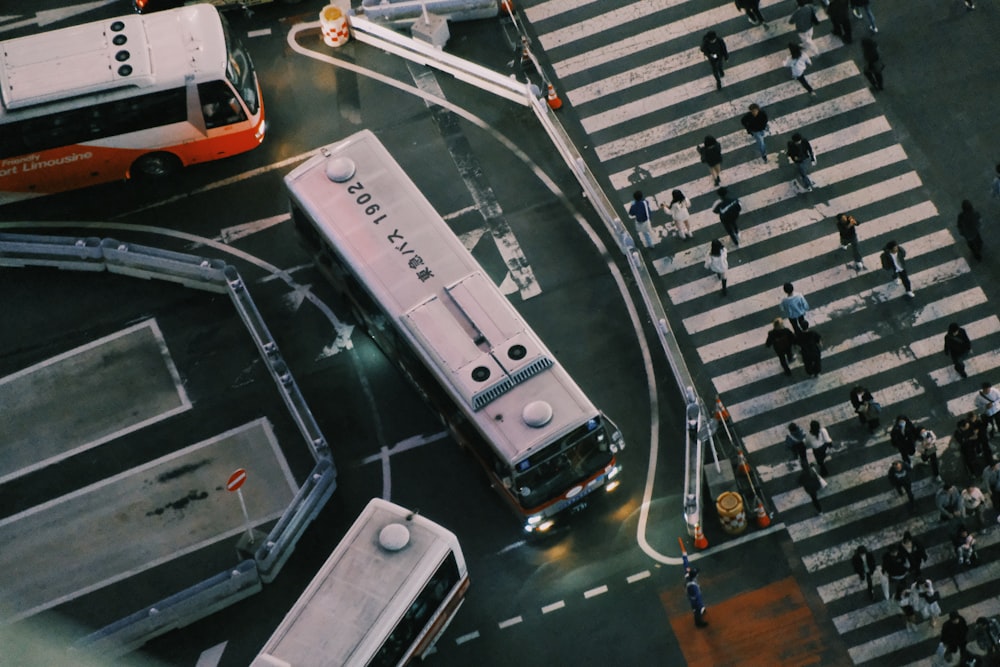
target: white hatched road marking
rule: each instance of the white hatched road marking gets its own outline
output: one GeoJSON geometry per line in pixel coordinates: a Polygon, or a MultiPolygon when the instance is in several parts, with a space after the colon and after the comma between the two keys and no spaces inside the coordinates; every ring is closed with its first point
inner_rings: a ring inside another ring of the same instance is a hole
{"type": "Polygon", "coordinates": [[[561,609],[565,607],[565,602],[561,600],[556,602],[546,605],[541,608],[541,613],[546,614],[561,609]]]}

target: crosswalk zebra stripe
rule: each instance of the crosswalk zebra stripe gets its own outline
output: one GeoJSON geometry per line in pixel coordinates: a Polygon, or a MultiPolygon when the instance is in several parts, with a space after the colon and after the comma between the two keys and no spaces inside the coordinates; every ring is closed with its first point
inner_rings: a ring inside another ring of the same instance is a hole
{"type": "MultiPolygon", "coordinates": [[[[943,352],[943,334],[937,334],[922,340],[909,343],[899,348],[871,355],[852,363],[822,374],[817,378],[798,382],[792,385],[740,402],[728,404],[728,409],[734,420],[745,419],[757,416],[765,412],[807,400],[838,387],[854,385],[863,381],[874,374],[898,368],[918,359],[929,357],[943,352]]],[[[979,337],[1000,331],[1000,320],[995,315],[970,325],[969,330],[974,330],[979,337]]]]}
{"type": "MultiPolygon", "coordinates": [[[[775,137],[804,129],[812,125],[873,104],[875,100],[869,90],[862,89],[834,99],[817,104],[770,120],[769,125],[770,136],[775,137]]],[[[653,160],[642,165],[641,169],[632,168],[614,173],[610,177],[612,185],[619,191],[636,185],[636,174],[641,171],[643,179],[657,178],[699,163],[700,157],[696,149],[692,147],[653,160]]],[[[741,129],[716,138],[725,152],[756,146],[745,130],[741,129]]],[[[739,126],[739,119],[745,111],[740,111],[731,119],[733,126],[739,126]]],[[[883,115],[878,116],[885,128],[883,132],[892,131],[883,115]]],[[[767,142],[773,145],[776,139],[772,138],[767,142]]],[[[772,156],[768,159],[773,161],[775,151],[771,150],[772,156]]],[[[820,146],[811,140],[818,151],[820,146]]],[[[727,182],[731,178],[727,170],[727,182]]]]}
{"type": "MultiPolygon", "coordinates": [[[[925,393],[925,389],[916,379],[909,379],[886,387],[868,385],[870,389],[885,409],[925,393]]],[[[815,419],[828,428],[850,421],[857,424],[857,418],[848,398],[849,391],[845,388],[843,394],[843,403],[811,411],[796,420],[801,422],[815,419]]],[[[776,444],[783,442],[788,429],[784,422],[757,432],[744,435],[742,439],[745,449],[750,453],[754,453],[776,444]]]]}
{"type": "MultiPolygon", "coordinates": [[[[583,39],[627,23],[644,19],[662,10],[683,4],[692,0],[647,0],[620,6],[609,11],[603,12],[587,21],[574,22],[568,26],[539,35],[539,40],[546,49],[550,51],[580,39],[583,39]]],[[[685,20],[685,33],[690,30],[685,20]]],[[[722,12],[717,10],[720,19],[722,12]]],[[[667,26],[660,26],[661,31],[667,26]]],[[[730,19],[732,13],[728,12],[730,19]]]]}
{"type": "Polygon", "coordinates": [[[880,550],[900,541],[904,531],[908,530],[916,536],[927,532],[939,524],[939,514],[936,508],[933,512],[915,516],[903,524],[886,525],[878,527],[875,531],[857,535],[850,541],[832,546],[813,553],[806,554],[802,558],[804,565],[809,572],[815,572],[831,566],[849,561],[857,545],[864,544],[871,551],[880,550]]]}
{"type": "MultiPolygon", "coordinates": [[[[713,385],[720,394],[775,376],[780,370],[780,364],[771,351],[767,351],[767,360],[752,364],[724,374],[713,377],[713,385]]],[[[911,325],[913,328],[987,302],[987,297],[981,288],[976,287],[957,294],[949,295],[929,305],[911,325]]],[[[855,336],[823,347],[822,357],[824,361],[836,355],[882,339],[881,335],[876,331],[866,331],[855,336]]],[[[935,383],[940,386],[946,383],[946,377],[935,383]]],[[[935,378],[935,370],[930,377],[935,378]]]]}
{"type": "MultiPolygon", "coordinates": [[[[888,198],[919,188],[922,184],[916,172],[909,172],[871,186],[867,186],[824,203],[820,202],[807,211],[799,211],[769,220],[764,224],[758,224],[741,231],[741,249],[765,242],[781,235],[802,229],[816,222],[826,220],[833,224],[832,219],[837,213],[856,210],[888,198]]],[[[665,258],[653,262],[659,276],[704,262],[705,248],[690,248],[677,252],[672,258],[665,258]]],[[[933,204],[926,201],[897,212],[897,215],[925,219],[935,216],[939,213],[933,204]]],[[[862,239],[869,235],[863,221],[859,235],[862,239]]]]}
{"type": "MultiPolygon", "coordinates": [[[[756,103],[765,107],[774,103],[803,95],[803,90],[799,83],[791,80],[683,117],[660,124],[596,146],[594,151],[602,162],[645,149],[666,139],[687,134],[717,123],[726,122],[744,113],[749,104],[756,103]]],[[[858,76],[860,72],[853,61],[846,61],[813,73],[810,77],[810,83],[817,89],[858,76]]],[[[581,118],[581,123],[586,131],[591,134],[632,119],[626,114],[614,115],[611,111],[593,116],[581,118]]],[[[663,112],[666,104],[679,102],[681,100],[647,98],[647,104],[637,116],[655,112],[663,112]]]]}
{"type": "MultiPolygon", "coordinates": [[[[546,1],[523,9],[525,16],[533,23],[539,23],[547,19],[573,11],[580,11],[585,9],[587,5],[594,4],[600,0],[546,0],[546,1]]],[[[679,0],[682,2],[687,0],[679,0]]]]}
{"type": "MultiPolygon", "coordinates": [[[[806,243],[790,248],[739,265],[730,256],[729,285],[736,285],[787,270],[796,264],[812,261],[831,253],[846,260],[853,258],[844,254],[840,249],[839,236],[831,218],[823,221],[827,224],[826,234],[806,243]]],[[[933,207],[919,205],[897,211],[865,223],[862,230],[865,236],[877,237],[903,229],[907,226],[933,217],[933,207]]],[[[666,291],[671,303],[678,304],[704,297],[716,291],[718,280],[714,274],[683,283],[666,291]]],[[[848,278],[861,275],[852,269],[846,271],[844,265],[837,269],[838,277],[848,278]]],[[[864,257],[870,267],[877,267],[881,251],[864,257]]],[[[702,255],[707,252],[703,246],[702,255]]]]}
{"type": "MultiPolygon", "coordinates": [[[[783,295],[781,278],[776,278],[773,290],[738,299],[683,319],[684,329],[690,333],[698,333],[743,317],[768,312],[772,315],[760,323],[765,326],[773,318],[781,315],[779,304],[783,295]]],[[[834,316],[839,316],[868,307],[871,301],[883,302],[902,295],[903,289],[893,281],[887,285],[860,291],[857,295],[852,295],[822,306],[812,306],[807,317],[811,324],[823,324],[834,316]]],[[[807,298],[821,290],[855,279],[856,273],[839,265],[794,281],[794,286],[807,298]]],[[[903,243],[909,264],[913,266],[915,259],[925,254],[934,252],[951,244],[953,240],[950,231],[942,230],[903,243]]],[[[917,274],[909,274],[914,289],[970,271],[968,263],[961,258],[925,270],[921,279],[917,280],[917,274]]],[[[866,257],[870,264],[878,267],[873,274],[865,274],[881,279],[890,276],[877,263],[880,252],[866,257]]],[[[737,335],[742,338],[752,337],[754,342],[760,335],[756,330],[737,335]]],[[[742,345],[731,348],[734,352],[740,350],[742,345]]],[[[703,360],[708,361],[707,355],[702,354],[703,360]]]]}
{"type": "MultiPolygon", "coordinates": [[[[705,58],[698,46],[672,55],[573,89],[568,92],[569,98],[574,105],[579,106],[609,94],[620,94],[629,87],[645,83],[668,73],[675,73],[687,68],[694,67],[704,68],[700,74],[707,75],[710,70],[705,58]]],[[[794,28],[789,24],[783,22],[769,31],[756,31],[741,33],[732,37],[727,36],[725,41],[732,61],[740,61],[740,51],[779,36],[793,32],[794,28]]],[[[732,68],[727,68],[725,77],[727,86],[735,80],[749,78],[750,69],[745,72],[738,68],[736,77],[731,76],[732,68]]],[[[767,69],[772,70],[776,67],[772,56],[767,69]]],[[[719,13],[714,10],[703,14],[719,13]]],[[[586,109],[581,109],[581,113],[586,113],[586,109]]]]}

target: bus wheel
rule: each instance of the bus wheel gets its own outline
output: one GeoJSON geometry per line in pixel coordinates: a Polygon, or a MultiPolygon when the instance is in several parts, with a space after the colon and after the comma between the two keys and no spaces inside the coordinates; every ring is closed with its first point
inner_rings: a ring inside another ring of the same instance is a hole
{"type": "Polygon", "coordinates": [[[133,164],[129,173],[134,177],[144,178],[162,178],[173,174],[180,170],[182,166],[180,159],[171,153],[163,152],[145,154],[138,158],[133,164]]]}

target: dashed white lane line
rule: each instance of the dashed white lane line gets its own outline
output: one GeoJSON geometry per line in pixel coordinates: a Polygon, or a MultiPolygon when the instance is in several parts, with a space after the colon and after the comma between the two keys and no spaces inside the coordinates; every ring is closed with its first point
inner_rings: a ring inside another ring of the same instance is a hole
{"type": "Polygon", "coordinates": [[[589,599],[607,592],[609,590],[607,585],[603,585],[584,592],[584,598],[589,599]]]}
{"type": "Polygon", "coordinates": [[[458,645],[460,645],[477,638],[481,635],[478,631],[474,631],[456,638],[455,643],[458,645]]]}
{"type": "Polygon", "coordinates": [[[544,615],[563,608],[566,606],[564,601],[561,600],[542,607],[541,611],[544,615]]]}
{"type": "Polygon", "coordinates": [[[650,571],[644,569],[644,571],[628,576],[626,580],[628,584],[631,584],[644,579],[650,577],[651,575],[650,571]]]}
{"type": "Polygon", "coordinates": [[[519,615],[500,622],[498,624],[499,628],[503,629],[519,624],[523,621],[523,617],[519,615]]]}

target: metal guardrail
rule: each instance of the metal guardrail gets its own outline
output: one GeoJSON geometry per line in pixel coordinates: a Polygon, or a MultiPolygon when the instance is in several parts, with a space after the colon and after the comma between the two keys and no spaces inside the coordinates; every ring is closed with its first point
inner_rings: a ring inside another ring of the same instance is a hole
{"type": "Polygon", "coordinates": [[[153,604],[78,640],[75,648],[102,656],[119,656],[172,629],[186,625],[261,590],[262,583],[272,583],[291,554],[304,531],[322,509],[336,488],[337,473],[330,449],[262,317],[237,270],[223,261],[110,239],[0,233],[0,267],[44,267],[91,272],[103,271],[145,279],[160,279],[211,292],[228,293],[267,366],[285,403],[316,461],[316,465],[253,558],[153,604]]]}
{"type": "MultiPolygon", "coordinates": [[[[701,422],[708,425],[704,402],[694,393],[693,401],[689,395],[695,385],[694,379],[686,365],[678,343],[669,326],[665,311],[646,263],[619,214],[554,112],[540,95],[538,87],[497,73],[375,24],[349,12],[347,16],[353,38],[383,50],[450,74],[461,80],[520,104],[530,107],[555,148],[582,188],[584,193],[627,260],[646,309],[656,326],[657,335],[681,395],[685,401],[685,410],[691,405],[697,406],[701,422]]],[[[702,435],[707,431],[699,429],[699,437],[693,439],[685,432],[685,498],[683,510],[689,535],[695,535],[695,526],[701,523],[701,483],[703,459],[702,435]]],[[[522,44],[532,62],[537,64],[537,59],[530,52],[530,40],[522,33],[522,44]]],[[[518,30],[522,29],[512,10],[508,10],[518,30]]],[[[548,80],[539,68],[545,86],[548,80]]]]}

